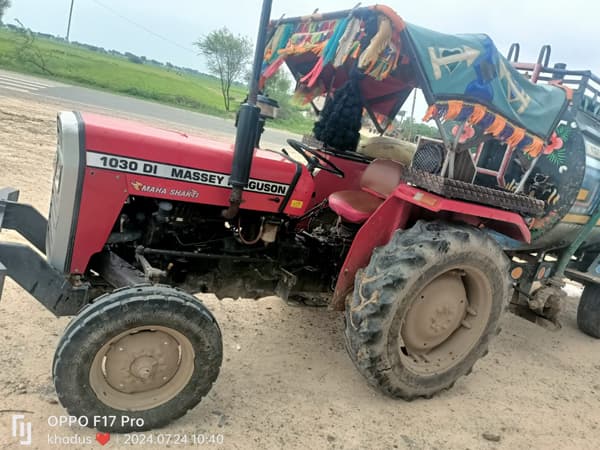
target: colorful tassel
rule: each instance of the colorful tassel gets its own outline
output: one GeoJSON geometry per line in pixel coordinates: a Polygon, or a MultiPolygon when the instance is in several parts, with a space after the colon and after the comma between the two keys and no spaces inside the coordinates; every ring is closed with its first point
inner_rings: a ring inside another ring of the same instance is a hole
{"type": "Polygon", "coordinates": [[[473,112],[474,108],[474,106],[473,105],[465,104],[462,109],[460,113],[456,118],[456,120],[461,122],[466,121],[468,122],[468,120],[471,116],[473,112]]]}
{"type": "Polygon", "coordinates": [[[463,102],[461,101],[451,100],[447,102],[448,108],[448,109],[445,116],[445,121],[449,121],[457,117],[460,113],[463,107],[463,102]]]}
{"type": "Polygon", "coordinates": [[[543,148],[544,145],[543,140],[537,137],[533,137],[532,139],[532,143],[527,146],[523,149],[524,153],[528,154],[532,157],[534,158],[538,156],[541,152],[543,148]]]}
{"type": "Polygon", "coordinates": [[[503,130],[506,125],[506,119],[498,115],[496,115],[494,120],[490,126],[485,130],[485,134],[486,133],[492,134],[495,137],[499,136],[500,134],[503,130]]]}
{"type": "Polygon", "coordinates": [[[506,143],[512,148],[516,148],[519,144],[525,137],[525,130],[522,128],[515,128],[512,135],[507,139],[506,138],[506,143]]]}
{"type": "Polygon", "coordinates": [[[438,111],[437,105],[433,104],[431,105],[430,105],[425,115],[422,120],[423,122],[427,122],[437,115],[438,111]]]}
{"type": "Polygon", "coordinates": [[[511,137],[514,132],[515,128],[509,123],[507,122],[504,128],[500,134],[498,135],[498,139],[505,142],[511,137]]]}
{"type": "Polygon", "coordinates": [[[483,119],[486,114],[487,110],[487,108],[481,105],[477,104],[473,105],[473,111],[471,115],[468,120],[471,125],[477,124],[478,123],[483,119]]]}
{"type": "Polygon", "coordinates": [[[392,28],[390,20],[384,16],[380,16],[378,22],[378,30],[365,50],[364,50],[359,59],[358,66],[361,70],[367,67],[373,67],[374,64],[379,56],[387,47],[392,38],[392,28]]]}

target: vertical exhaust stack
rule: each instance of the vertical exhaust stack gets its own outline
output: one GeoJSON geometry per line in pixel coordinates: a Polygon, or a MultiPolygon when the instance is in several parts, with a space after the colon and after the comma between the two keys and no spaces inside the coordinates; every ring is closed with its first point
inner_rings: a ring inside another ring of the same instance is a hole
{"type": "Polygon", "coordinates": [[[240,106],[231,173],[229,184],[233,187],[229,199],[230,206],[222,212],[224,218],[230,219],[236,216],[242,201],[243,190],[248,184],[260,113],[260,109],[257,105],[258,87],[266,42],[267,30],[270,18],[272,0],[263,0],[262,9],[254,57],[252,73],[249,88],[248,101],[240,106]]]}

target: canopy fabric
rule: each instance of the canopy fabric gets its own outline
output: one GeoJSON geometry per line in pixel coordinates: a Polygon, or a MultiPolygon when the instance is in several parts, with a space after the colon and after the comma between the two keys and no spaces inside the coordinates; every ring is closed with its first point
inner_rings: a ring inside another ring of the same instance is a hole
{"type": "Polygon", "coordinates": [[[386,116],[391,122],[414,87],[421,87],[430,106],[426,119],[463,120],[471,124],[479,123],[484,131],[533,155],[538,155],[567,105],[567,95],[562,88],[546,85],[535,85],[518,73],[498,51],[489,37],[481,34],[465,35],[447,35],[406,23],[389,7],[378,5],[346,11],[280,20],[271,24],[270,39],[266,47],[261,82],[273,75],[285,61],[298,82],[297,91],[308,100],[325,93],[333,93],[351,78],[358,79],[362,102],[372,118],[386,116]]]}
{"type": "Polygon", "coordinates": [[[567,99],[565,91],[557,87],[545,84],[533,84],[513,68],[508,60],[499,53],[491,39],[485,34],[448,35],[407,23],[407,30],[426,84],[424,91],[429,104],[451,100],[455,100],[483,105],[503,117],[515,126],[524,128],[533,134],[545,140],[549,137],[566,105],[567,99]]]}
{"type": "Polygon", "coordinates": [[[402,19],[386,6],[377,5],[372,7],[282,20],[271,24],[270,37],[265,50],[261,81],[271,77],[284,62],[298,81],[297,94],[307,101],[324,94],[331,94],[341,87],[352,77],[358,77],[362,102],[374,121],[380,125],[389,123],[396,115],[403,103],[417,83],[414,70],[408,62],[406,52],[401,46],[400,32],[405,28],[402,19]]]}

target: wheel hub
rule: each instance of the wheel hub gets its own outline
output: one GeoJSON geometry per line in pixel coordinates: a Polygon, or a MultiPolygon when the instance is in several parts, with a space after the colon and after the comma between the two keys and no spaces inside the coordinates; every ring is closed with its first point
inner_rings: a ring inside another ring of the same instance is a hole
{"type": "Polygon", "coordinates": [[[406,316],[405,323],[402,332],[402,337],[405,345],[413,351],[425,351],[434,348],[446,340],[459,327],[465,316],[468,303],[464,284],[459,271],[452,271],[437,278],[423,289],[406,316]]]}
{"type": "Polygon", "coordinates": [[[127,335],[113,343],[105,356],[105,373],[107,383],[117,391],[129,394],[153,390],[159,388],[169,382],[178,370],[179,364],[179,350],[177,341],[167,333],[160,331],[143,331],[135,334],[127,335]]]}

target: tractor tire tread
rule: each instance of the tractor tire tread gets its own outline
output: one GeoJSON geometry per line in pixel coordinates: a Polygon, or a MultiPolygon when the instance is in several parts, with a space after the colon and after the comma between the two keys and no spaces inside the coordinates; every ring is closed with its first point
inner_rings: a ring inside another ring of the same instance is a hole
{"type": "Polygon", "coordinates": [[[579,302],[576,318],[578,327],[581,331],[590,336],[596,338],[600,338],[600,285],[592,284],[587,284],[584,289],[579,302]]]}
{"type": "Polygon", "coordinates": [[[409,401],[418,398],[428,398],[453,386],[457,378],[471,372],[475,362],[486,354],[489,340],[495,334],[500,313],[509,298],[510,284],[508,274],[509,262],[499,246],[492,238],[468,225],[449,224],[439,221],[418,221],[411,229],[396,231],[388,244],[374,251],[368,265],[357,272],[354,293],[348,297],[345,316],[345,344],[352,360],[371,385],[387,395],[409,401]],[[387,343],[386,329],[400,293],[415,281],[415,277],[453,248],[465,246],[480,248],[481,254],[492,254],[496,260],[490,258],[490,267],[498,271],[501,282],[499,297],[503,299],[494,303],[494,317],[487,326],[485,334],[480,338],[476,351],[477,355],[471,362],[461,367],[457,376],[452,376],[430,389],[422,389],[417,385],[399,384],[385,356],[387,343]]]}
{"type": "MultiPolygon", "coordinates": [[[[213,340],[212,346],[216,353],[215,358],[207,363],[208,380],[200,386],[195,386],[187,398],[181,398],[182,395],[194,381],[195,372],[188,384],[176,397],[168,401],[167,404],[177,400],[177,408],[167,408],[160,405],[150,411],[158,411],[152,414],[151,420],[132,430],[117,425],[109,426],[100,425],[95,427],[101,431],[116,432],[143,431],[164,426],[186,414],[190,409],[194,408],[211,389],[219,373],[222,360],[222,346],[220,329],[215,319],[199,300],[184,291],[163,285],[143,285],[121,288],[100,297],[93,303],[87,306],[69,323],[63,336],[60,340],[53,361],[53,378],[59,400],[70,415],[78,417],[90,415],[89,402],[79,397],[78,393],[70,388],[73,384],[69,371],[64,369],[73,363],[74,351],[89,332],[90,323],[101,323],[101,326],[111,326],[105,318],[136,307],[139,308],[138,314],[152,314],[158,312],[164,313],[166,305],[171,316],[178,316],[184,320],[204,321],[210,326],[213,340]]],[[[120,411],[106,406],[104,413],[138,415],[136,411],[120,411]]]]}

